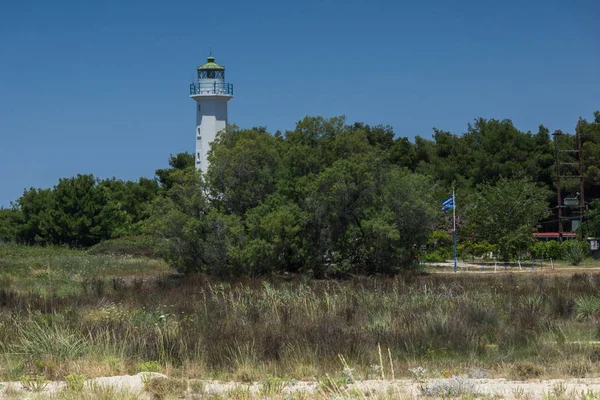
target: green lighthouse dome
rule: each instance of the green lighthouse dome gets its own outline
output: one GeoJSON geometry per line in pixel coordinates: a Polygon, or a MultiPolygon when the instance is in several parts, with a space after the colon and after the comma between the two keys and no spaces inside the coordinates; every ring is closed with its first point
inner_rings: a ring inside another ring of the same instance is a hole
{"type": "Polygon", "coordinates": [[[209,56],[206,63],[202,65],[197,67],[197,70],[225,70],[225,68],[219,64],[215,63],[215,58],[211,56],[209,56]]]}

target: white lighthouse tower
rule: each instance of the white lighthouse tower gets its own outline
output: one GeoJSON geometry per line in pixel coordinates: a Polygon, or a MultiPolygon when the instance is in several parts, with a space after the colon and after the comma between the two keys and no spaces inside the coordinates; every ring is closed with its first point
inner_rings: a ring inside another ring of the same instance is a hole
{"type": "Polygon", "coordinates": [[[233,96],[233,85],[225,82],[225,68],[215,62],[215,58],[209,56],[206,63],[197,68],[197,83],[190,83],[190,97],[196,101],[196,150],[195,157],[196,163],[196,168],[206,173],[208,165],[207,155],[211,144],[218,133],[226,128],[228,116],[227,111],[227,103],[233,96]]]}

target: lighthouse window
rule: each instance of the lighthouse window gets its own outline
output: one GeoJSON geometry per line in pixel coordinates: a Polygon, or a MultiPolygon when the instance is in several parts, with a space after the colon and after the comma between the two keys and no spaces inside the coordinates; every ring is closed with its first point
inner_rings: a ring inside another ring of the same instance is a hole
{"type": "Polygon", "coordinates": [[[198,105],[197,109],[198,107],[198,112],[201,112],[201,106],[199,103],[198,105]]]}
{"type": "Polygon", "coordinates": [[[224,70],[199,70],[198,73],[198,79],[224,79],[224,70]]]}
{"type": "Polygon", "coordinates": [[[200,153],[198,151],[197,155],[197,159],[200,159],[201,157],[200,153]]]}

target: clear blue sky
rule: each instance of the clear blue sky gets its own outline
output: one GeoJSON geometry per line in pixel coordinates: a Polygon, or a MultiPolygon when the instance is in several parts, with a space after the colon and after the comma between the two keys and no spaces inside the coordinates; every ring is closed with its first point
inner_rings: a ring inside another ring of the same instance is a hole
{"type": "Polygon", "coordinates": [[[26,187],[52,187],[61,178],[89,172],[101,178],[112,177],[127,179],[153,176],[154,169],[164,167],[170,153],[194,150],[195,109],[187,88],[196,66],[204,62],[211,47],[216,60],[227,67],[226,77],[235,87],[236,96],[229,104],[230,121],[242,127],[265,126],[271,131],[291,129],[305,115],[346,115],[349,121],[392,125],[397,135],[430,137],[432,126],[460,134],[475,117],[511,119],[519,129],[536,131],[539,124],[571,133],[578,117],[592,118],[592,112],[600,108],[600,4],[597,0],[551,1],[357,1],[353,0],[261,1],[92,1],[0,0],[0,206],[18,198],[26,187]]]}

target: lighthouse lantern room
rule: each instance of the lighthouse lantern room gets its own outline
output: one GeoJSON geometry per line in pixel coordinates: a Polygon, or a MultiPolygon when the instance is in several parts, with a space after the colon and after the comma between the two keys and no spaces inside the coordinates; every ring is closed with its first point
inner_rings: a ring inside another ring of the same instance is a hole
{"type": "Polygon", "coordinates": [[[227,124],[227,103],[233,96],[233,85],[225,82],[225,68],[215,62],[214,57],[208,57],[207,62],[197,68],[197,82],[190,83],[190,97],[196,101],[196,144],[195,161],[196,169],[206,172],[208,165],[207,155],[210,148],[210,144],[215,140],[217,133],[225,129],[227,124]]]}

